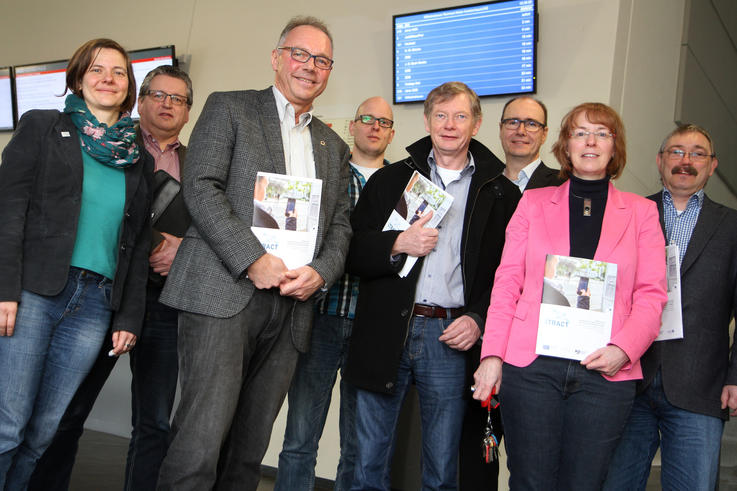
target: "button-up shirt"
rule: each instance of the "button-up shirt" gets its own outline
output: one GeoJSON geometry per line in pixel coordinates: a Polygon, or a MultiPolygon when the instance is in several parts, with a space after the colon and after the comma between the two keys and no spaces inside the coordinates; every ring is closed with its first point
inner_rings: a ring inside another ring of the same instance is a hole
{"type": "Polygon", "coordinates": [[[542,162],[540,158],[538,158],[526,166],[522,169],[520,171],[516,180],[511,180],[514,184],[518,186],[520,192],[524,192],[525,189],[528,184],[531,177],[534,172],[541,163],[542,162]]]}
{"type": "Polygon", "coordinates": [[[145,148],[153,157],[155,161],[155,171],[164,170],[170,175],[178,181],[180,181],[180,165],[178,152],[177,150],[181,144],[178,139],[174,142],[167,145],[162,152],[160,145],[153,136],[153,135],[142,127],[140,128],[145,148]]]}
{"type": "MultiPolygon", "coordinates": [[[[332,286],[327,295],[320,300],[317,306],[319,312],[325,314],[346,317],[350,319],[354,318],[355,311],[359,289],[359,279],[356,275],[345,274],[332,286]]],[[[351,171],[348,189],[350,201],[350,212],[352,212],[363,188],[368,180],[359,169],[352,161],[349,166],[351,171]]],[[[383,164],[388,166],[389,162],[385,160],[383,164]]]]}
{"type": "Polygon", "coordinates": [[[448,183],[444,183],[438,171],[432,150],[427,160],[431,170],[431,179],[433,183],[439,186],[454,197],[452,205],[438,226],[439,233],[437,245],[425,258],[416,288],[415,299],[416,303],[452,308],[465,306],[463,278],[461,264],[461,241],[463,233],[463,224],[468,192],[475,166],[472,154],[468,154],[469,162],[456,179],[448,183]]]}
{"type": "Polygon", "coordinates": [[[676,244],[679,249],[679,262],[682,264],[690,239],[697,222],[703,204],[704,192],[702,189],[692,195],[688,201],[685,210],[680,212],[676,209],[670,192],[664,187],[663,194],[663,204],[666,239],[667,244],[676,244]]]}
{"type": "Polygon", "coordinates": [[[302,177],[315,178],[315,165],[309,124],[312,118],[312,109],[300,115],[299,123],[295,123],[295,112],[293,106],[276,87],[272,86],[276,101],[282,139],[287,175],[302,177]]]}

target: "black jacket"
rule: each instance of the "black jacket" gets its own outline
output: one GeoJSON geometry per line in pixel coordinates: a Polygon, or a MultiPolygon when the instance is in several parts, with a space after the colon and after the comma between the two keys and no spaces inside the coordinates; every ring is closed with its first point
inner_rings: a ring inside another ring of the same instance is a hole
{"type": "MultiPolygon", "coordinates": [[[[675,406],[688,411],[728,420],[728,409],[721,410],[720,396],[724,385],[737,385],[737,344],[730,345],[729,324],[737,312],[737,211],[714,202],[705,195],[702,208],[688,245],[681,267],[681,287],[683,339],[654,342],[640,360],[644,377],[638,384],[638,392],[643,392],[652,381],[658,369],[661,370],[663,388],[668,401],[675,406]]],[[[664,231],[662,192],[648,197],[656,202],[664,231]]]]}
{"type": "MultiPolygon", "coordinates": [[[[33,110],[23,115],[11,140],[3,151],[0,169],[0,293],[0,301],[19,301],[22,288],[41,295],[52,296],[61,292],[67,281],[71,258],[74,247],[81,203],[83,168],[81,149],[76,128],[68,115],[54,110],[33,110]]],[[[125,169],[125,204],[118,245],[118,261],[112,288],[111,307],[113,313],[112,330],[123,330],[139,334],[144,308],[150,239],[149,222],[153,167],[153,158],[142,147],[140,161],[125,169]]]]}
{"type": "MultiPolygon", "coordinates": [[[[412,313],[416,285],[422,264],[421,257],[406,278],[400,278],[397,273],[402,264],[390,263],[391,249],[399,231],[381,231],[415,169],[429,179],[430,173],[427,158],[432,147],[430,138],[426,137],[407,147],[409,158],[381,169],[370,179],[362,192],[351,219],[354,234],[352,240],[346,267],[347,272],[360,276],[359,294],[345,374],[347,380],[361,388],[381,392],[391,392],[395,386],[397,370],[412,313]]],[[[476,166],[470,185],[465,211],[461,247],[461,258],[465,303],[464,311],[474,319],[483,331],[493,278],[503,250],[505,228],[521,196],[516,186],[503,176],[504,165],[482,144],[472,139],[469,148],[476,166]]]]}

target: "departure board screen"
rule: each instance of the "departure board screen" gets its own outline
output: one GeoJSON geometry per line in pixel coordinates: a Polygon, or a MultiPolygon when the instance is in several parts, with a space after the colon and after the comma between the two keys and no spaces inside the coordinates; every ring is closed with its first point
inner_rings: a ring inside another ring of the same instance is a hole
{"type": "Polygon", "coordinates": [[[432,89],[448,81],[463,81],[480,96],[534,93],[536,89],[537,0],[503,0],[450,8],[393,16],[394,48],[394,100],[395,104],[423,101],[432,89]]]}
{"type": "Polygon", "coordinates": [[[66,85],[66,68],[69,60],[26,65],[15,67],[15,78],[17,113],[18,120],[27,111],[33,109],[55,109],[63,112],[65,101],[64,93],[66,85]]]}
{"type": "Polygon", "coordinates": [[[7,130],[12,130],[14,126],[13,111],[13,105],[11,81],[11,67],[0,67],[0,131],[7,130]]]}

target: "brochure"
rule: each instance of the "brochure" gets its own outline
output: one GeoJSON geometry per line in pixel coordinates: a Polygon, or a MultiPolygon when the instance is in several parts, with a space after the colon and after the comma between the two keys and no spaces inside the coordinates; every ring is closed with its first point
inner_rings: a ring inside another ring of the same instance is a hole
{"type": "Polygon", "coordinates": [[[597,349],[607,345],[611,338],[611,333],[616,284],[617,264],[581,258],[548,254],[546,258],[545,272],[537,336],[536,354],[581,360],[597,349]]]}
{"type": "Polygon", "coordinates": [[[253,221],[251,229],[267,251],[283,260],[287,268],[292,269],[308,264],[314,257],[319,220],[322,184],[322,180],[261,172],[258,172],[254,191],[254,200],[253,221]]]}
{"type": "MultiPolygon", "coordinates": [[[[415,170],[384,227],[382,231],[395,230],[403,231],[410,227],[413,223],[430,211],[434,213],[425,226],[429,228],[435,228],[440,222],[450,208],[454,197],[436,185],[415,170]]],[[[416,262],[418,257],[408,256],[399,274],[400,277],[406,277],[416,262]]]]}
{"type": "Polygon", "coordinates": [[[663,310],[661,321],[661,326],[659,334],[655,341],[659,341],[683,338],[682,305],[681,298],[680,257],[678,246],[675,244],[666,246],[667,274],[667,290],[668,300],[663,310]]]}

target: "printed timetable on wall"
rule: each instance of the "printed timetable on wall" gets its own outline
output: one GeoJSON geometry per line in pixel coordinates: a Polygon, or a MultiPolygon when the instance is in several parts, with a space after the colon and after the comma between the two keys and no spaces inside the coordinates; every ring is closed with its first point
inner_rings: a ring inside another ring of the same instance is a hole
{"type": "Polygon", "coordinates": [[[432,88],[449,81],[461,81],[467,84],[480,96],[532,93],[536,92],[536,55],[537,9],[536,0],[505,0],[430,11],[394,16],[394,103],[423,101],[432,88]]]}

